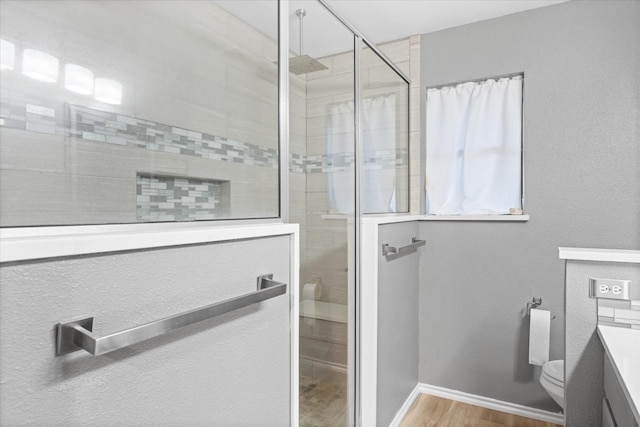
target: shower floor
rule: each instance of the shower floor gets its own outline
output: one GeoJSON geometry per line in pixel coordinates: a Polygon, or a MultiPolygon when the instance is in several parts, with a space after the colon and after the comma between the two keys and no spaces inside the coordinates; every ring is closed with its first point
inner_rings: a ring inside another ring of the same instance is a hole
{"type": "Polygon", "coordinates": [[[339,384],[309,379],[301,379],[300,390],[300,427],[342,427],[347,425],[348,409],[347,411],[348,398],[346,382],[339,384]]]}

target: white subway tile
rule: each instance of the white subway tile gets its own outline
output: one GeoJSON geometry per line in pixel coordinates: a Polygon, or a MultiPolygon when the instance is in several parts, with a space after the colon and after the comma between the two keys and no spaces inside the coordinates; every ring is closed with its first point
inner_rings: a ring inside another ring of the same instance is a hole
{"type": "Polygon", "coordinates": [[[599,316],[614,317],[614,309],[609,307],[598,306],[598,314],[599,316]]]}
{"type": "Polygon", "coordinates": [[[95,141],[100,142],[106,142],[106,139],[104,135],[97,134],[92,132],[88,132],[84,131],[86,132],[82,132],[82,137],[83,139],[95,141]]]}
{"type": "Polygon", "coordinates": [[[50,117],[55,117],[55,110],[52,108],[30,104],[26,104],[26,112],[40,115],[50,117]]]}
{"type": "Polygon", "coordinates": [[[618,318],[622,319],[629,319],[636,320],[640,321],[640,311],[631,310],[619,309],[615,308],[617,309],[614,309],[615,313],[614,316],[617,320],[618,318]]]}
{"type": "Polygon", "coordinates": [[[614,323],[618,324],[635,325],[640,325],[640,320],[629,319],[619,318],[614,318],[614,323]]]}

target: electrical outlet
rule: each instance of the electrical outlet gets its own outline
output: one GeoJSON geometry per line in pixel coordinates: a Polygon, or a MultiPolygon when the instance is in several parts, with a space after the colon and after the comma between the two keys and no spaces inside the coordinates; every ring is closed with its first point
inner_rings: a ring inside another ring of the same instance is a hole
{"type": "Polygon", "coordinates": [[[605,279],[600,279],[590,278],[590,298],[600,298],[615,299],[630,300],[630,294],[631,280],[605,279]]]}

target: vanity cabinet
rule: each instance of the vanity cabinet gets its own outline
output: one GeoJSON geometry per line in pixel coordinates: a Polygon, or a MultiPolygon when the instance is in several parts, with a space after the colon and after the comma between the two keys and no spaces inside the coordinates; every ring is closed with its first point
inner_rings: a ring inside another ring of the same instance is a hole
{"type": "Polygon", "coordinates": [[[604,366],[604,386],[605,396],[603,400],[603,427],[639,427],[635,419],[631,408],[627,400],[613,368],[609,355],[605,353],[604,366]]]}

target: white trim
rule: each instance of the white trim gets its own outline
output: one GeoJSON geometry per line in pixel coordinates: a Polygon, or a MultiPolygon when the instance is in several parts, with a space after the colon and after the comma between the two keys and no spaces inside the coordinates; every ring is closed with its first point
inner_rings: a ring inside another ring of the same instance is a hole
{"type": "Polygon", "coordinates": [[[524,417],[546,422],[564,425],[564,415],[560,413],[556,413],[498,400],[482,396],[470,394],[465,392],[453,390],[442,387],[419,383],[418,386],[420,393],[441,397],[456,401],[511,414],[524,417]]]}
{"type": "Polygon", "coordinates": [[[278,124],[278,152],[279,163],[278,167],[279,183],[279,216],[283,222],[289,222],[290,206],[290,194],[289,155],[290,145],[289,122],[289,49],[288,43],[289,39],[289,5],[288,1],[277,1],[278,15],[278,124]]]}
{"type": "Polygon", "coordinates": [[[33,229],[0,229],[0,263],[48,258],[154,248],[262,237],[298,233],[298,225],[278,223],[245,225],[204,225],[200,223],[177,224],[114,226],[47,227],[33,229]]]}
{"type": "Polygon", "coordinates": [[[363,224],[367,223],[378,224],[378,225],[404,222],[408,222],[420,220],[423,216],[408,214],[367,214],[362,216],[362,222],[363,224]]]}
{"type": "MultiPolygon", "coordinates": [[[[388,213],[384,214],[362,214],[361,223],[374,223],[379,224],[403,222],[416,221],[424,218],[424,216],[404,213],[388,213]]],[[[348,220],[351,224],[354,218],[353,215],[339,214],[321,214],[321,218],[325,220],[348,220]]]]}
{"type": "MultiPolygon", "coordinates": [[[[451,215],[425,215],[403,214],[366,214],[361,217],[361,224],[386,224],[416,221],[477,221],[508,222],[526,222],[530,219],[529,215],[451,215]]],[[[320,217],[327,220],[346,219],[353,221],[353,218],[346,215],[334,215],[324,214],[320,217]]]]}
{"type": "Polygon", "coordinates": [[[406,416],[416,400],[420,394],[421,385],[419,382],[414,388],[407,398],[402,406],[388,427],[399,427],[401,423],[406,416]]]}
{"type": "Polygon", "coordinates": [[[377,390],[377,341],[378,327],[377,323],[378,309],[378,224],[374,222],[363,222],[361,224],[361,265],[367,268],[361,268],[360,297],[360,351],[359,355],[361,378],[360,396],[361,408],[361,426],[376,426],[377,390]]]}
{"type": "Polygon", "coordinates": [[[607,249],[559,247],[559,258],[567,260],[595,261],[606,262],[640,263],[640,250],[607,249]]]}
{"type": "MultiPolygon", "coordinates": [[[[487,221],[500,222],[526,222],[530,219],[529,215],[426,215],[404,214],[395,214],[366,214],[362,216],[362,223],[365,224],[371,223],[376,224],[385,224],[416,221],[487,221]]],[[[322,215],[322,219],[338,219],[338,215],[322,215]]]]}
{"type": "Polygon", "coordinates": [[[347,357],[348,408],[348,427],[354,427],[356,419],[359,415],[359,407],[356,398],[356,389],[358,386],[359,377],[358,368],[356,361],[356,356],[359,336],[356,333],[357,323],[356,296],[356,276],[355,271],[356,267],[355,232],[355,224],[350,220],[347,228],[348,252],[347,256],[348,260],[347,299],[347,310],[348,314],[347,331],[348,336],[347,357]]]}
{"type": "Polygon", "coordinates": [[[529,215],[425,215],[419,220],[432,221],[483,221],[506,222],[525,222],[529,221],[529,215]]]}
{"type": "Polygon", "coordinates": [[[299,297],[298,293],[299,289],[300,249],[300,243],[298,225],[294,223],[296,231],[290,234],[290,267],[291,271],[290,284],[290,340],[291,352],[290,405],[291,427],[299,427],[299,325],[299,297]]]}

